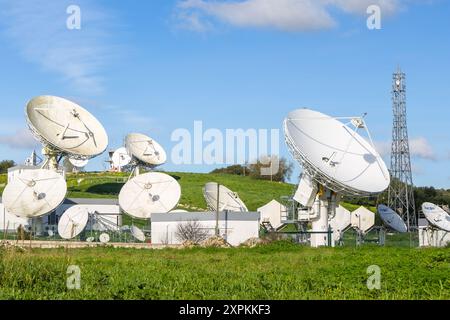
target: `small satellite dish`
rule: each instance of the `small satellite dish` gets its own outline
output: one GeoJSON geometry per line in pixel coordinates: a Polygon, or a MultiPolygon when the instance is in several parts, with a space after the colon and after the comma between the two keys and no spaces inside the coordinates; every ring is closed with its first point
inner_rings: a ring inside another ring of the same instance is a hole
{"type": "Polygon", "coordinates": [[[131,230],[130,227],[131,226],[125,225],[123,226],[119,229],[123,232],[126,232],[131,230]]]}
{"type": "Polygon", "coordinates": [[[218,191],[218,184],[215,182],[210,182],[205,185],[203,190],[205,199],[209,208],[214,211],[222,211],[226,210],[234,212],[249,212],[246,206],[236,193],[224,186],[220,185],[218,191]],[[219,208],[217,208],[217,197],[219,191],[219,208]]]}
{"type": "Polygon", "coordinates": [[[106,150],[108,143],[108,137],[106,131],[98,120],[86,110],[80,106],[68,100],[59,97],[51,96],[39,96],[31,100],[26,107],[26,114],[28,125],[30,129],[38,140],[52,149],[77,159],[88,159],[99,155],[106,150]]]}
{"type": "Polygon", "coordinates": [[[137,133],[128,134],[125,140],[125,146],[128,154],[133,156],[139,162],[145,165],[153,167],[161,165],[165,163],[167,159],[167,156],[165,151],[161,145],[151,138],[145,135],[137,133]]]}
{"type": "Polygon", "coordinates": [[[69,162],[72,163],[70,164],[76,168],[83,168],[88,164],[89,160],[85,159],[84,160],[82,159],[69,158],[69,162]]]}
{"type": "Polygon", "coordinates": [[[401,217],[393,210],[385,205],[381,204],[380,204],[377,209],[378,212],[383,222],[390,228],[398,232],[402,233],[406,233],[407,231],[407,227],[405,223],[401,217]]]}
{"type": "Polygon", "coordinates": [[[70,239],[74,238],[80,234],[85,228],[88,222],[89,218],[89,213],[86,207],[76,205],[69,208],[61,217],[58,224],[58,232],[61,238],[66,239],[70,239]]]}
{"type": "Polygon", "coordinates": [[[48,230],[47,233],[49,237],[53,237],[54,235],[54,234],[53,230],[48,230]]]}
{"type": "Polygon", "coordinates": [[[426,218],[430,224],[440,229],[445,231],[450,232],[450,216],[448,213],[438,206],[434,204],[427,202],[422,204],[422,210],[426,218]]]}
{"type": "Polygon", "coordinates": [[[95,238],[93,237],[89,237],[86,239],[87,240],[85,241],[90,243],[95,241],[95,238]]]}
{"type": "Polygon", "coordinates": [[[390,180],[389,172],[384,162],[371,143],[368,142],[355,131],[360,127],[367,129],[364,123],[351,118],[349,119],[355,123],[359,125],[354,129],[336,119],[316,111],[305,109],[299,109],[290,113],[284,122],[284,128],[286,143],[294,157],[311,177],[321,185],[341,194],[345,194],[359,196],[374,195],[382,192],[389,186],[390,180]]]}
{"type": "Polygon", "coordinates": [[[104,244],[108,243],[110,241],[110,237],[109,234],[105,233],[102,233],[99,237],[100,242],[104,244]]]}
{"type": "Polygon", "coordinates": [[[114,152],[111,158],[113,168],[120,169],[130,164],[131,160],[132,160],[126,149],[127,148],[121,147],[114,152]]]}
{"type": "Polygon", "coordinates": [[[6,210],[14,215],[27,218],[39,217],[48,214],[57,208],[64,200],[67,190],[66,182],[63,177],[54,171],[42,169],[33,169],[31,170],[25,170],[20,173],[11,181],[7,185],[2,196],[2,200],[6,210]]]}
{"type": "Polygon", "coordinates": [[[149,219],[152,213],[165,213],[170,211],[177,205],[181,195],[181,188],[178,182],[170,176],[162,173],[152,172],[140,175],[133,178],[126,183],[121,190],[119,196],[119,204],[123,211],[131,216],[140,219],[149,219]]]}
{"type": "Polygon", "coordinates": [[[145,235],[143,231],[137,227],[133,225],[130,230],[133,237],[137,239],[138,241],[145,242],[145,235]]]}

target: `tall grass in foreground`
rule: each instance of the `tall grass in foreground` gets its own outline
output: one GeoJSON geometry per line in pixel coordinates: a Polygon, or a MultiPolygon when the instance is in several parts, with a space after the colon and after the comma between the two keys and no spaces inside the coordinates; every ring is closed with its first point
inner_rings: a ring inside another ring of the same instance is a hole
{"type": "Polygon", "coordinates": [[[212,249],[182,249],[144,250],[101,248],[84,249],[28,250],[0,249],[0,299],[450,299],[450,249],[418,249],[366,246],[359,248],[328,248],[314,249],[283,242],[277,242],[269,245],[252,248],[212,249]],[[81,270],[81,290],[70,290],[66,289],[67,269],[68,265],[78,265],[81,270]],[[381,269],[381,290],[370,291],[366,284],[368,278],[367,269],[370,265],[378,265],[381,269]]]}

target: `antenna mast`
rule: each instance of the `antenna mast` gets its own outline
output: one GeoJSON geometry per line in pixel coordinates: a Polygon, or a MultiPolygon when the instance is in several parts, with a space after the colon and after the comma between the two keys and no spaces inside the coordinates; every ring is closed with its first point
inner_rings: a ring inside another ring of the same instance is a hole
{"type": "Polygon", "coordinates": [[[391,167],[390,169],[392,177],[388,193],[388,206],[400,214],[406,223],[409,231],[417,227],[417,218],[414,199],[413,186],[411,167],[410,152],[407,125],[406,98],[406,93],[405,74],[398,68],[397,72],[393,74],[393,89],[392,93],[393,109],[393,125],[392,138],[391,161],[391,167]]]}

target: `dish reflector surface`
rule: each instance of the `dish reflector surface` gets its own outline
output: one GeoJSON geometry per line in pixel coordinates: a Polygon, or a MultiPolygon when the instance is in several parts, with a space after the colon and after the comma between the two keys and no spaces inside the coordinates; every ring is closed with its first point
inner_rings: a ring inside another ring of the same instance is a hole
{"type": "Polygon", "coordinates": [[[121,190],[119,196],[119,204],[123,211],[136,218],[143,219],[149,219],[152,213],[167,213],[176,207],[181,196],[181,188],[178,182],[172,177],[167,174],[152,172],[137,176],[126,183],[121,190]]]}
{"type": "Polygon", "coordinates": [[[40,96],[33,99],[27,104],[26,111],[27,121],[30,129],[36,137],[42,143],[71,156],[75,158],[86,159],[94,157],[102,153],[106,150],[108,143],[107,133],[101,124],[95,117],[82,107],[70,101],[63,98],[52,96],[40,96]]]}
{"type": "Polygon", "coordinates": [[[378,207],[378,212],[382,220],[387,226],[396,231],[402,233],[406,233],[407,231],[407,227],[405,223],[401,217],[393,210],[385,205],[381,204],[378,207]]]}
{"type": "Polygon", "coordinates": [[[133,237],[137,239],[138,241],[145,242],[145,235],[143,231],[137,227],[133,225],[130,230],[133,237]]]}
{"type": "Polygon", "coordinates": [[[450,232],[450,215],[437,205],[430,203],[427,202],[422,204],[422,210],[426,218],[429,222],[429,223],[438,228],[445,231],[450,232]]]}
{"type": "Polygon", "coordinates": [[[79,159],[69,158],[69,163],[70,161],[71,165],[77,168],[83,168],[87,165],[89,161],[86,159],[79,159]]]}
{"type": "Polygon", "coordinates": [[[127,148],[122,147],[122,148],[117,149],[113,154],[111,159],[114,167],[117,168],[122,168],[128,165],[131,161],[132,160],[126,149],[127,148]]]}
{"type": "Polygon", "coordinates": [[[236,193],[224,186],[220,184],[219,191],[219,209],[217,209],[217,202],[218,184],[214,182],[210,182],[205,185],[204,192],[204,196],[209,208],[215,211],[222,211],[227,210],[235,212],[247,212],[248,210],[246,206],[236,193]]]}
{"type": "Polygon", "coordinates": [[[137,133],[134,133],[127,135],[125,145],[125,146],[129,154],[135,157],[139,161],[145,164],[152,166],[156,166],[164,164],[167,160],[167,156],[165,151],[161,145],[151,138],[145,135],[137,133]]]}
{"type": "Polygon", "coordinates": [[[54,171],[41,169],[32,169],[23,171],[15,177],[12,181],[7,184],[2,196],[2,200],[6,210],[15,215],[22,217],[30,218],[42,216],[51,212],[59,206],[64,200],[67,190],[66,182],[63,177],[54,171]]]}
{"type": "Polygon", "coordinates": [[[336,192],[354,195],[368,195],[381,193],[389,186],[390,176],[385,163],[374,148],[352,128],[333,118],[319,112],[306,109],[299,109],[289,113],[284,123],[285,138],[291,152],[313,179],[336,192]]]}
{"type": "Polygon", "coordinates": [[[79,235],[83,231],[87,224],[89,219],[89,214],[88,209],[84,206],[78,206],[76,205],[69,208],[61,217],[58,224],[58,232],[62,239],[71,239],[79,235]]]}
{"type": "Polygon", "coordinates": [[[108,243],[110,241],[110,237],[109,234],[105,233],[102,233],[99,237],[100,242],[103,243],[108,243]]]}

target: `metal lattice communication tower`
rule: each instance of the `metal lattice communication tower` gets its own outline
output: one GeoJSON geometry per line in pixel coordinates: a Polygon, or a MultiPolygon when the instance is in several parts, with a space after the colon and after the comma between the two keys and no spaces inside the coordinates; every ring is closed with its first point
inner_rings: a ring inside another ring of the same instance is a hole
{"type": "Polygon", "coordinates": [[[392,93],[393,105],[393,113],[394,117],[393,122],[392,147],[391,152],[391,183],[388,193],[388,205],[402,216],[406,223],[409,231],[417,227],[417,217],[415,207],[411,166],[409,143],[407,125],[406,98],[405,74],[399,69],[393,76],[393,89],[392,93]]]}

